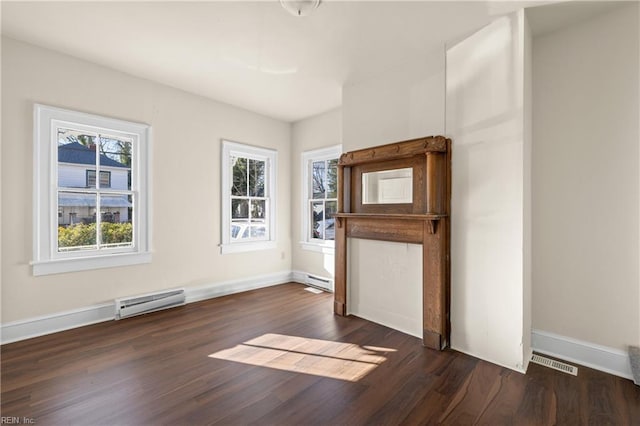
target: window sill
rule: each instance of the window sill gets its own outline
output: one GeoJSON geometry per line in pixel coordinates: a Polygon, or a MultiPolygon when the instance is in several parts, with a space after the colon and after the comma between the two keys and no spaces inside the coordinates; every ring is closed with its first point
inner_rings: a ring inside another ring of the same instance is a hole
{"type": "Polygon", "coordinates": [[[151,263],[152,257],[151,252],[142,252],[140,253],[113,254],[108,255],[61,259],[50,260],[31,263],[33,270],[33,275],[38,276],[81,271],[133,265],[139,264],[151,263]]]}
{"type": "Polygon", "coordinates": [[[221,254],[226,254],[256,251],[274,249],[278,246],[275,241],[254,241],[252,242],[239,243],[221,244],[220,246],[221,250],[221,254]]]}
{"type": "Polygon", "coordinates": [[[317,252],[324,254],[333,255],[335,254],[335,248],[333,244],[329,245],[329,244],[316,243],[306,242],[302,241],[304,242],[300,242],[301,247],[306,250],[317,252]]]}

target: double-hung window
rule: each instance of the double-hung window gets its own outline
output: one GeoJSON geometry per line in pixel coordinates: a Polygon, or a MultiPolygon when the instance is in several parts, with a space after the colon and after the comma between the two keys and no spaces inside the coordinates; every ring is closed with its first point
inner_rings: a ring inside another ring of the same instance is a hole
{"type": "Polygon", "coordinates": [[[34,252],[33,275],[41,275],[150,262],[148,155],[150,126],[36,104],[34,110],[34,252]]]}
{"type": "Polygon", "coordinates": [[[251,146],[222,140],[222,236],[221,253],[230,253],[275,248],[275,220],[276,192],[275,177],[277,153],[273,150],[251,146]]]}
{"type": "Polygon", "coordinates": [[[337,169],[338,159],[341,153],[341,145],[328,148],[305,152],[302,156],[302,174],[303,178],[302,193],[302,231],[303,239],[301,243],[303,248],[326,253],[333,253],[335,236],[335,220],[333,216],[337,211],[337,169]]]}

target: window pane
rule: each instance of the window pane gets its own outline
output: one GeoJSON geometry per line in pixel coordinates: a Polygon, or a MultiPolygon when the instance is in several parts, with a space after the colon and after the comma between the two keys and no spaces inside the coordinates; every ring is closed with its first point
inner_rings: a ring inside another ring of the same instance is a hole
{"type": "Polygon", "coordinates": [[[251,238],[265,238],[266,236],[266,227],[267,226],[263,225],[254,226],[251,226],[250,235],[251,238]]]}
{"type": "Polygon", "coordinates": [[[314,199],[325,198],[325,161],[320,161],[318,162],[313,162],[312,167],[312,190],[314,199]]]}
{"type": "Polygon", "coordinates": [[[101,171],[101,179],[100,184],[102,188],[108,187],[115,189],[131,189],[132,148],[132,142],[126,139],[106,136],[100,136],[100,166],[114,168],[113,172],[107,171],[101,171]],[[109,186],[103,186],[103,180],[104,179],[103,173],[110,173],[109,186]]]}
{"type": "Polygon", "coordinates": [[[337,198],[337,168],[338,160],[334,159],[327,162],[328,167],[327,172],[327,193],[326,198],[337,198]]]}
{"type": "Polygon", "coordinates": [[[133,239],[133,230],[130,216],[133,208],[132,195],[102,195],[100,199],[101,219],[101,246],[112,247],[131,247],[133,239]]]}
{"type": "Polygon", "coordinates": [[[312,201],[311,204],[311,217],[312,221],[311,232],[311,238],[320,239],[324,239],[324,201],[312,201]]]}
{"type": "Polygon", "coordinates": [[[247,159],[231,156],[232,174],[232,181],[231,196],[247,196],[247,159]]]}
{"type": "Polygon", "coordinates": [[[96,145],[97,135],[88,134],[70,129],[57,128],[58,170],[58,186],[62,187],[83,188],[87,186],[87,177],[85,172],[88,166],[95,169],[96,161],[96,145]]]}
{"type": "Polygon", "coordinates": [[[232,241],[240,241],[245,240],[250,238],[250,224],[248,220],[244,221],[235,221],[231,223],[231,237],[232,241]]]}
{"type": "Polygon", "coordinates": [[[239,224],[232,224],[231,229],[231,235],[232,239],[236,239],[238,237],[241,227],[239,224]]]}
{"type": "Polygon", "coordinates": [[[257,197],[264,197],[265,191],[265,184],[266,162],[264,161],[249,159],[249,195],[257,197]]]}
{"type": "Polygon", "coordinates": [[[96,218],[95,214],[96,208],[96,195],[68,192],[59,192],[58,197],[58,251],[93,250],[97,249],[96,242],[96,218]]]}
{"type": "Polygon", "coordinates": [[[256,219],[260,219],[265,220],[266,202],[265,200],[251,200],[251,217],[254,221],[256,219]]]}
{"type": "Polygon", "coordinates": [[[327,201],[325,204],[325,215],[327,219],[331,219],[336,212],[337,212],[337,201],[327,201]]]}
{"type": "Polygon", "coordinates": [[[249,219],[249,200],[245,199],[231,199],[232,209],[232,219],[249,219]]]}
{"type": "Polygon", "coordinates": [[[337,201],[327,201],[325,204],[325,216],[324,229],[325,235],[324,240],[335,240],[335,220],[333,216],[337,211],[337,201]]]}

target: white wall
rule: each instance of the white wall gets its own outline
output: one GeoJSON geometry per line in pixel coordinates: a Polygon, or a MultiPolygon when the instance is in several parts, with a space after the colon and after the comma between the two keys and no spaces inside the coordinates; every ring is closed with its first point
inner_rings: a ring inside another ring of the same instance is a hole
{"type": "Polygon", "coordinates": [[[447,50],[447,106],[446,117],[447,135],[453,139],[452,172],[452,270],[451,343],[453,348],[516,370],[526,370],[524,321],[530,306],[525,306],[525,252],[530,241],[525,240],[525,221],[528,190],[525,179],[526,154],[524,124],[524,15],[522,11],[499,19],[447,50]]]}
{"type": "Polygon", "coordinates": [[[291,142],[291,190],[292,210],[291,233],[293,237],[292,246],[292,260],[293,270],[333,279],[334,273],[334,255],[321,253],[303,249],[299,243],[304,240],[302,233],[302,178],[303,174],[302,167],[302,152],[339,145],[342,139],[342,113],[340,108],[292,124],[291,142]]]}
{"type": "MultiPolygon", "coordinates": [[[[3,219],[2,215],[3,207],[2,184],[0,181],[0,295],[1,297],[1,290],[3,287],[3,280],[2,265],[3,253],[2,248],[3,234],[2,230],[3,226],[3,219]]],[[[4,144],[1,143],[3,139],[3,137],[0,141],[0,179],[4,182],[3,173],[3,158],[4,144]]],[[[3,134],[2,133],[2,102],[0,102],[0,138],[3,134]]],[[[0,297],[0,320],[1,320],[3,313],[2,303],[2,298],[0,297]]],[[[0,81],[3,81],[3,73],[1,65],[0,68],[0,81]]],[[[0,54],[2,50],[2,46],[0,42],[0,54]]]]}
{"type": "Polygon", "coordinates": [[[111,301],[115,298],[180,286],[195,286],[291,270],[290,193],[290,124],[282,122],[177,90],[35,46],[2,38],[2,323],[10,322],[111,301]],[[153,260],[151,264],[37,277],[32,277],[30,264],[32,253],[32,111],[34,102],[150,124],[153,132],[152,152],[153,220],[153,260]],[[277,249],[260,252],[220,255],[220,138],[272,148],[278,151],[278,196],[277,249]]]}
{"type": "MultiPolygon", "coordinates": [[[[363,81],[343,86],[343,151],[347,151],[425,136],[443,134],[444,130],[444,48],[430,52],[410,63],[400,64],[390,70],[363,81]]],[[[400,330],[422,338],[422,247],[418,245],[351,239],[349,243],[349,266],[348,270],[349,290],[347,297],[348,311],[353,314],[400,330]]]]}
{"type": "Polygon", "coordinates": [[[386,72],[378,74],[366,80],[351,83],[343,86],[343,151],[349,151],[387,143],[444,133],[444,105],[445,101],[444,80],[444,45],[443,48],[429,52],[411,63],[399,64],[386,72]]]}
{"type": "Polygon", "coordinates": [[[640,345],[639,204],[640,135],[639,86],[639,12],[637,3],[624,6],[609,13],[544,36],[536,37],[533,44],[534,110],[533,180],[534,184],[534,298],[533,323],[535,329],[626,351],[626,344],[640,345]]]}

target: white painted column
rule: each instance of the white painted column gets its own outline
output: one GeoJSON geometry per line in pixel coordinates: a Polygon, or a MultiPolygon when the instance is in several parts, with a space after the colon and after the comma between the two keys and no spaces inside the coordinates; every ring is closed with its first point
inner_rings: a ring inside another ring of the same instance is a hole
{"type": "Polygon", "coordinates": [[[446,113],[446,136],[453,139],[452,234],[452,348],[522,372],[526,367],[524,323],[530,314],[530,303],[525,291],[525,282],[530,286],[529,269],[525,270],[525,253],[529,254],[530,238],[525,239],[525,219],[529,218],[530,180],[526,176],[531,150],[525,146],[524,113],[524,11],[500,18],[447,50],[446,113]]]}

